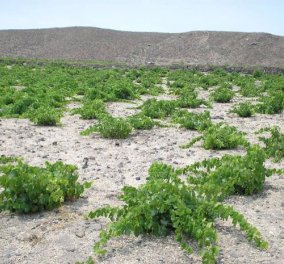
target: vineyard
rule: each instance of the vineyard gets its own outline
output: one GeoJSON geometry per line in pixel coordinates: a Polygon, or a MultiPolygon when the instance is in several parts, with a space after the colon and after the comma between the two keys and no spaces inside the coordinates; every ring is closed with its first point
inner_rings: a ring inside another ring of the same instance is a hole
{"type": "Polygon", "coordinates": [[[57,62],[31,63],[1,60],[0,69],[0,263],[224,263],[280,263],[284,256],[283,194],[284,184],[284,74],[270,74],[257,70],[249,74],[225,71],[219,67],[206,73],[195,69],[172,69],[160,67],[140,68],[109,67],[95,68],[57,62]]]}

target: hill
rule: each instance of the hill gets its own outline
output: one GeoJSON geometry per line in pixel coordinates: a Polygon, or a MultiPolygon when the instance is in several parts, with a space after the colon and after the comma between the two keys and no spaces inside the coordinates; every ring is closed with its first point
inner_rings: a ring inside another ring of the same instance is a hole
{"type": "Polygon", "coordinates": [[[84,60],[93,60],[117,62],[123,62],[131,65],[146,64],[166,65],[175,63],[189,65],[209,65],[260,66],[284,68],[284,37],[263,33],[220,32],[206,31],[201,31],[182,33],[156,33],[128,32],[105,29],[86,27],[71,27],[69,28],[35,29],[23,30],[0,30],[0,57],[11,57],[57,59],[84,60]]]}

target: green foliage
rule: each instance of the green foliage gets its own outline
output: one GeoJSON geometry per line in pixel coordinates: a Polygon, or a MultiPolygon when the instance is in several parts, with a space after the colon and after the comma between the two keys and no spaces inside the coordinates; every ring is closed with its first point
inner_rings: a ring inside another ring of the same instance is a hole
{"type": "Polygon", "coordinates": [[[254,111],[254,107],[251,103],[245,102],[243,103],[241,103],[236,106],[233,107],[230,111],[230,112],[235,113],[236,113],[241,117],[251,117],[253,115],[254,111]]]}
{"type": "Polygon", "coordinates": [[[90,100],[84,101],[83,105],[81,108],[73,110],[73,114],[80,114],[83,120],[84,119],[99,119],[108,115],[105,105],[103,101],[99,99],[94,99],[96,100],[90,100]]]}
{"type": "Polygon", "coordinates": [[[175,110],[177,105],[176,106],[176,101],[166,100],[159,100],[159,101],[156,99],[149,99],[145,101],[141,107],[142,111],[142,114],[151,118],[164,118],[171,115],[175,110]]]}
{"type": "Polygon", "coordinates": [[[52,209],[60,206],[64,201],[77,199],[84,191],[84,189],[90,187],[90,183],[87,182],[83,184],[77,183],[78,175],[76,171],[76,166],[70,165],[66,165],[61,162],[57,162],[53,164],[46,162],[45,168],[37,167],[26,164],[20,160],[15,164],[7,164],[0,166],[0,186],[4,189],[0,194],[0,210],[8,210],[13,212],[26,213],[52,209]]]}
{"type": "MultiPolygon", "coordinates": [[[[263,248],[267,248],[267,242],[263,240],[258,230],[247,222],[243,215],[234,210],[231,206],[224,205],[217,201],[218,197],[214,187],[223,192],[223,189],[218,184],[226,187],[229,181],[230,185],[235,180],[227,172],[229,164],[229,157],[226,166],[221,167],[216,159],[214,163],[218,165],[215,173],[221,172],[220,177],[226,177],[223,182],[215,175],[213,180],[207,175],[194,182],[190,180],[187,182],[181,180],[178,176],[180,172],[176,171],[170,166],[165,164],[155,163],[150,167],[148,177],[146,183],[137,188],[126,186],[122,189],[122,194],[120,198],[125,204],[120,207],[112,207],[108,206],[101,208],[89,213],[89,217],[93,219],[100,217],[105,217],[112,220],[106,229],[101,231],[99,241],[95,243],[94,250],[96,254],[105,254],[106,250],[104,248],[107,242],[113,237],[132,234],[136,236],[144,234],[151,234],[157,236],[167,236],[174,231],[176,239],[184,250],[191,254],[192,249],[187,242],[187,238],[191,238],[195,240],[202,251],[203,263],[215,263],[218,255],[219,249],[217,245],[217,234],[213,224],[217,218],[226,219],[231,218],[234,226],[239,225],[241,229],[246,233],[248,240],[255,242],[258,247],[263,248]],[[205,189],[213,192],[204,195],[205,189]]],[[[243,181],[249,181],[253,189],[259,185],[259,181],[251,181],[249,171],[261,167],[262,157],[254,157],[254,151],[260,151],[257,149],[252,151],[249,155],[253,156],[254,160],[243,161],[243,166],[248,165],[253,165],[253,167],[245,167],[245,174],[241,177],[241,172],[237,167],[237,161],[232,162],[238,177],[233,186],[243,185],[243,181]]],[[[212,162],[207,160],[208,166],[208,172],[212,169],[212,162]]],[[[191,167],[185,169],[184,172],[194,171],[191,167]]],[[[197,172],[198,165],[193,169],[197,172]]]]}
{"type": "Polygon", "coordinates": [[[206,129],[210,126],[212,125],[211,119],[209,110],[204,112],[205,113],[196,113],[185,111],[177,111],[173,116],[173,122],[178,123],[179,123],[181,127],[192,130],[197,130],[201,131],[206,129]]]}
{"type": "Polygon", "coordinates": [[[259,96],[261,91],[254,83],[248,82],[241,86],[240,93],[243,96],[248,97],[252,97],[259,96]]]}
{"type": "Polygon", "coordinates": [[[0,167],[2,163],[3,164],[14,162],[18,160],[18,158],[14,157],[7,156],[3,155],[1,155],[0,158],[0,167]]]}
{"type": "Polygon", "coordinates": [[[200,193],[204,195],[209,199],[216,199],[219,201],[233,194],[250,195],[258,193],[263,190],[265,177],[271,176],[274,170],[266,169],[264,165],[265,159],[266,158],[265,151],[257,145],[249,147],[246,156],[239,156],[225,155],[221,158],[214,158],[193,164],[181,170],[182,173],[188,175],[188,180],[190,184],[194,184],[200,193]]]}
{"type": "Polygon", "coordinates": [[[126,120],[122,118],[119,118],[107,117],[102,119],[100,119],[98,124],[94,125],[87,129],[82,132],[81,131],[81,135],[88,135],[94,132],[98,132],[104,138],[120,139],[124,139],[127,138],[132,131],[132,127],[130,123],[126,120]]]}
{"type": "Polygon", "coordinates": [[[179,92],[179,96],[177,101],[177,105],[182,108],[196,108],[203,104],[203,105],[210,106],[209,102],[206,101],[198,98],[198,95],[196,91],[189,88],[184,88],[180,91],[179,92]]]}
{"type": "Polygon", "coordinates": [[[234,96],[234,92],[229,88],[225,85],[224,85],[215,89],[215,91],[213,91],[211,95],[213,99],[215,102],[224,103],[230,102],[231,100],[234,96]]]}
{"type": "Polygon", "coordinates": [[[238,131],[235,127],[229,126],[223,123],[212,124],[207,130],[203,131],[203,135],[195,138],[191,140],[188,144],[182,146],[182,148],[186,148],[190,147],[196,143],[198,141],[202,139],[203,141],[203,147],[206,149],[220,150],[225,149],[231,149],[235,148],[240,145],[242,145],[246,147],[250,144],[248,142],[244,137],[244,133],[238,131]]]}
{"type": "Polygon", "coordinates": [[[31,114],[30,113],[30,118],[36,125],[49,126],[54,126],[58,124],[59,124],[60,120],[61,114],[53,108],[52,108],[48,106],[42,106],[37,109],[31,114]]]}
{"type": "Polygon", "coordinates": [[[134,129],[141,130],[147,130],[151,129],[155,126],[156,122],[152,119],[151,118],[141,114],[135,114],[137,115],[130,116],[128,119],[129,122],[134,129]]]}
{"type": "Polygon", "coordinates": [[[278,114],[282,112],[284,108],[284,95],[283,91],[273,91],[264,96],[259,100],[262,102],[256,105],[256,110],[258,113],[267,114],[278,114]]]}
{"type": "Polygon", "coordinates": [[[260,129],[257,133],[259,134],[265,132],[270,132],[271,136],[267,138],[268,137],[259,137],[259,140],[263,142],[265,145],[265,151],[268,157],[273,157],[275,162],[280,161],[283,157],[284,159],[284,134],[279,131],[281,130],[277,127],[272,127],[274,128],[268,128],[260,129]]]}

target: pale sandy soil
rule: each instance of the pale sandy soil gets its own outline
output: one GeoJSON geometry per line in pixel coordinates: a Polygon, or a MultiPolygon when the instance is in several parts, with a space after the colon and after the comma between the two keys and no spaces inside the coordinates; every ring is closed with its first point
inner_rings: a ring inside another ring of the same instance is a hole
{"type": "MultiPolygon", "coordinates": [[[[190,149],[182,149],[178,148],[199,133],[173,127],[169,128],[158,128],[148,131],[136,131],[126,140],[116,140],[102,139],[97,133],[87,137],[79,136],[80,132],[94,122],[81,120],[78,115],[72,116],[67,113],[62,120],[62,127],[42,127],[33,125],[30,121],[17,119],[0,119],[0,155],[11,155],[23,157],[26,162],[35,165],[42,165],[47,160],[53,162],[60,160],[64,162],[77,165],[79,169],[80,180],[94,180],[93,186],[87,190],[82,198],[75,202],[65,204],[57,210],[30,215],[20,215],[8,213],[0,213],[0,264],[73,263],[78,260],[83,260],[92,254],[92,246],[98,237],[99,231],[105,224],[104,220],[88,221],[83,218],[85,213],[106,204],[116,205],[120,203],[117,197],[121,189],[125,184],[137,186],[145,182],[149,166],[155,161],[161,161],[171,164],[176,167],[181,167],[208,157],[221,156],[225,153],[239,154],[245,152],[242,148],[226,151],[212,151],[204,150],[199,143],[190,149]],[[89,159],[88,168],[82,169],[84,157],[89,159]]],[[[270,246],[267,251],[261,251],[247,241],[242,232],[235,228],[228,222],[217,221],[217,228],[221,250],[218,263],[276,264],[283,263],[284,255],[284,204],[283,200],[284,176],[275,175],[267,179],[263,193],[249,197],[231,197],[227,202],[245,215],[253,225],[257,227],[269,242],[270,246]]],[[[108,255],[97,262],[102,263],[154,263],[201,263],[201,259],[196,251],[192,256],[184,253],[172,237],[162,238],[145,237],[125,237],[113,239],[108,245],[108,255]]],[[[252,142],[257,142],[254,132],[262,127],[277,125],[284,128],[284,120],[283,115],[257,115],[249,119],[240,118],[227,112],[234,102],[226,104],[214,104],[211,114],[214,121],[224,121],[248,133],[247,138],[252,142]]],[[[137,104],[127,103],[108,103],[108,110],[115,116],[125,116],[137,112],[137,104]]],[[[273,166],[284,167],[283,161],[273,166]]],[[[267,162],[267,166],[271,166],[272,162],[267,162]]],[[[202,111],[205,109],[197,109],[193,111],[202,111]]]]}

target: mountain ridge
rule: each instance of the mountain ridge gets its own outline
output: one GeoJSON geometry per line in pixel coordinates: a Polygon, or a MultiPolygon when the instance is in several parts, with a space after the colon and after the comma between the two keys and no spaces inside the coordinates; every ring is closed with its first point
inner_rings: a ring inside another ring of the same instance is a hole
{"type": "Polygon", "coordinates": [[[276,67],[284,68],[284,37],[275,35],[268,33],[258,33],[207,31],[192,31],[181,33],[134,32],[130,31],[123,31],[90,27],[66,27],[64,28],[22,29],[0,30],[0,57],[54,59],[79,60],[89,60],[108,61],[124,63],[131,65],[143,65],[147,64],[164,65],[176,64],[191,65],[213,65],[220,66],[224,65],[276,67]]]}

